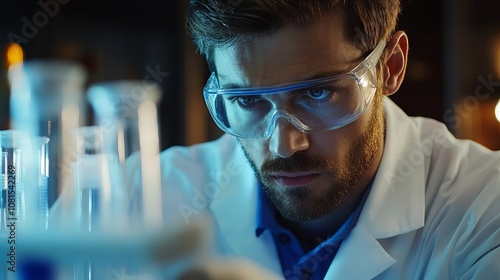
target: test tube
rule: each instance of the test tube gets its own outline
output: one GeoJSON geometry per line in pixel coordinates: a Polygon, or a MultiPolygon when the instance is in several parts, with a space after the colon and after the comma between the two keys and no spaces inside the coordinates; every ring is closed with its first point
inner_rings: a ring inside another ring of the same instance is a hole
{"type": "Polygon", "coordinates": [[[33,189],[31,193],[27,193],[26,196],[32,195],[32,201],[29,201],[34,205],[33,209],[35,214],[34,216],[35,220],[33,222],[37,229],[46,230],[48,229],[49,217],[49,187],[48,183],[49,177],[49,155],[48,151],[49,137],[35,136],[32,138],[33,162],[32,160],[33,167],[31,174],[35,182],[32,183],[33,189]]]}

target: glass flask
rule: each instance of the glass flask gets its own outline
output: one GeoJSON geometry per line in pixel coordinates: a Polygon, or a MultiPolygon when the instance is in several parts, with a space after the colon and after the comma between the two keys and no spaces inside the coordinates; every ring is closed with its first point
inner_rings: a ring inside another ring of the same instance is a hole
{"type": "Polygon", "coordinates": [[[131,222],[138,223],[146,229],[156,229],[162,227],[162,205],[159,148],[159,136],[157,106],[162,94],[160,87],[156,84],[143,81],[128,80],[94,84],[89,88],[87,97],[94,111],[96,124],[115,135],[114,142],[117,148],[118,159],[122,167],[125,168],[125,163],[134,165],[139,172],[139,177],[134,173],[126,172],[127,192],[128,200],[127,204],[131,222]],[[139,183],[135,184],[137,179],[139,183]]]}

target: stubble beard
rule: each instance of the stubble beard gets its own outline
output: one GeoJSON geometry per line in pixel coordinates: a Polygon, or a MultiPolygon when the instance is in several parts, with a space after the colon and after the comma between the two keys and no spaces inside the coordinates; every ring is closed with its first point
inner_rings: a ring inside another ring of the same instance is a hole
{"type": "Polygon", "coordinates": [[[382,96],[375,94],[373,102],[373,115],[366,129],[356,140],[348,154],[348,162],[341,164],[327,158],[309,155],[306,151],[300,151],[287,158],[278,158],[265,162],[259,170],[254,161],[246,150],[241,146],[251,166],[262,185],[264,193],[270,200],[281,217],[290,222],[297,222],[315,220],[337,209],[344,201],[347,195],[351,193],[362,177],[370,167],[382,140],[384,132],[384,116],[382,102],[382,96]],[[269,174],[275,172],[318,172],[330,179],[327,187],[314,185],[292,188],[279,185],[270,180],[269,174]]]}

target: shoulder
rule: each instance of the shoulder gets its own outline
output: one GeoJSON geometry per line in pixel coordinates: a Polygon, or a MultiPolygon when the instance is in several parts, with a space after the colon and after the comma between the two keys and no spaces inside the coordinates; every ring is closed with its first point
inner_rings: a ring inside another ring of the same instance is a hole
{"type": "Polygon", "coordinates": [[[456,276],[465,275],[475,270],[480,275],[488,269],[497,266],[499,262],[497,258],[500,242],[500,152],[492,151],[473,141],[457,139],[449,132],[444,125],[432,120],[418,118],[413,121],[420,127],[424,140],[429,139],[433,144],[432,151],[426,173],[426,232],[434,236],[428,240],[434,240],[439,244],[454,244],[450,253],[453,258],[450,269],[456,276]]]}
{"type": "Polygon", "coordinates": [[[387,130],[386,135],[386,148],[381,165],[381,171],[387,173],[394,173],[386,183],[408,189],[412,185],[415,192],[418,185],[423,187],[425,192],[425,204],[426,228],[435,222],[434,226],[452,231],[457,230],[459,225],[464,227],[471,226],[466,217],[474,216],[477,222],[480,217],[496,219],[497,227],[499,217],[495,218],[500,212],[500,160],[500,151],[493,151],[473,141],[458,139],[452,135],[444,124],[431,119],[420,117],[409,117],[392,102],[388,101],[386,107],[387,130]]]}
{"type": "MultiPolygon", "coordinates": [[[[425,207],[423,207],[424,225],[417,233],[415,242],[420,242],[420,248],[416,255],[429,272],[446,271],[453,279],[468,275],[485,273],[498,266],[498,256],[500,247],[500,152],[492,151],[473,141],[458,139],[452,135],[444,124],[431,119],[419,117],[410,117],[405,114],[391,102],[386,102],[386,110],[387,126],[385,160],[383,172],[392,172],[397,176],[390,176],[391,180],[381,181],[387,184],[412,191],[411,199],[413,204],[419,199],[418,192],[424,191],[423,198],[425,207]]],[[[385,196],[391,193],[386,191],[385,196]]]]}
{"type": "Polygon", "coordinates": [[[495,185],[492,190],[500,195],[500,151],[493,151],[474,141],[455,138],[447,129],[445,125],[434,120],[423,118],[413,118],[414,123],[420,128],[420,142],[425,149],[429,149],[429,163],[426,169],[428,186],[435,184],[439,185],[442,191],[446,188],[452,187],[451,192],[479,193],[484,189],[488,189],[495,185]]]}
{"type": "Polygon", "coordinates": [[[175,146],[167,149],[160,154],[161,167],[163,180],[167,183],[182,176],[186,185],[196,186],[203,182],[207,182],[214,179],[219,173],[224,172],[230,175],[241,172],[242,166],[246,166],[246,159],[239,144],[233,136],[227,135],[223,135],[222,137],[214,141],[188,146],[175,146]]]}
{"type": "Polygon", "coordinates": [[[397,157],[407,157],[401,160],[415,168],[424,166],[427,184],[432,183],[460,185],[466,185],[472,183],[476,186],[492,183],[500,184],[500,151],[493,151],[471,140],[457,139],[447,128],[443,123],[429,118],[421,117],[409,117],[391,101],[387,101],[386,105],[388,124],[387,137],[391,145],[385,148],[398,151],[391,154],[399,164],[403,162],[397,157]]]}
{"type": "Polygon", "coordinates": [[[450,133],[444,124],[431,119],[420,117],[410,117],[411,121],[419,132],[418,140],[422,153],[427,157],[427,163],[425,167],[426,187],[426,195],[428,202],[433,206],[437,205],[450,207],[459,212],[473,211],[483,209],[492,209],[488,211],[500,212],[500,205],[490,198],[500,199],[500,151],[493,151],[474,141],[462,139],[458,139],[450,133]]]}
{"type": "Polygon", "coordinates": [[[240,149],[235,138],[226,134],[216,140],[189,146],[173,146],[161,152],[160,157],[162,162],[168,163],[180,161],[181,162],[202,162],[208,160],[216,160],[230,157],[240,149]]]}

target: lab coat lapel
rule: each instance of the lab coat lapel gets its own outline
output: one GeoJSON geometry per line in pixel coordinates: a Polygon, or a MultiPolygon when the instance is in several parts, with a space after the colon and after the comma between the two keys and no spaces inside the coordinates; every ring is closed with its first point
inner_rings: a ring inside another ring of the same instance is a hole
{"type": "Polygon", "coordinates": [[[425,198],[426,170],[429,164],[429,158],[426,154],[419,135],[419,128],[407,117],[405,113],[390,100],[386,98],[385,102],[386,114],[386,133],[384,153],[371,190],[358,221],[374,238],[379,239],[391,237],[418,229],[424,225],[425,209],[425,198]]]}
{"type": "Polygon", "coordinates": [[[246,159],[239,145],[235,144],[234,150],[228,160],[241,164],[241,171],[231,177],[231,183],[215,197],[210,205],[210,207],[218,222],[218,226],[223,234],[223,238],[234,254],[239,257],[244,256],[257,263],[276,273],[281,273],[281,269],[279,261],[272,237],[268,232],[264,232],[258,239],[255,234],[257,209],[256,211],[257,199],[257,189],[258,185],[253,171],[247,163],[246,159]]]}
{"type": "Polygon", "coordinates": [[[344,241],[337,254],[324,279],[338,279],[347,280],[351,279],[356,280],[371,279],[378,275],[396,262],[384,249],[374,237],[361,226],[356,226],[351,232],[349,238],[344,241]]]}
{"type": "Polygon", "coordinates": [[[425,212],[425,178],[428,161],[423,151],[422,142],[419,138],[418,129],[408,118],[393,102],[386,98],[385,102],[386,114],[386,127],[385,150],[369,195],[356,225],[341,247],[330,267],[325,279],[372,279],[391,266],[396,262],[377,240],[394,237],[423,227],[425,212]]]}

